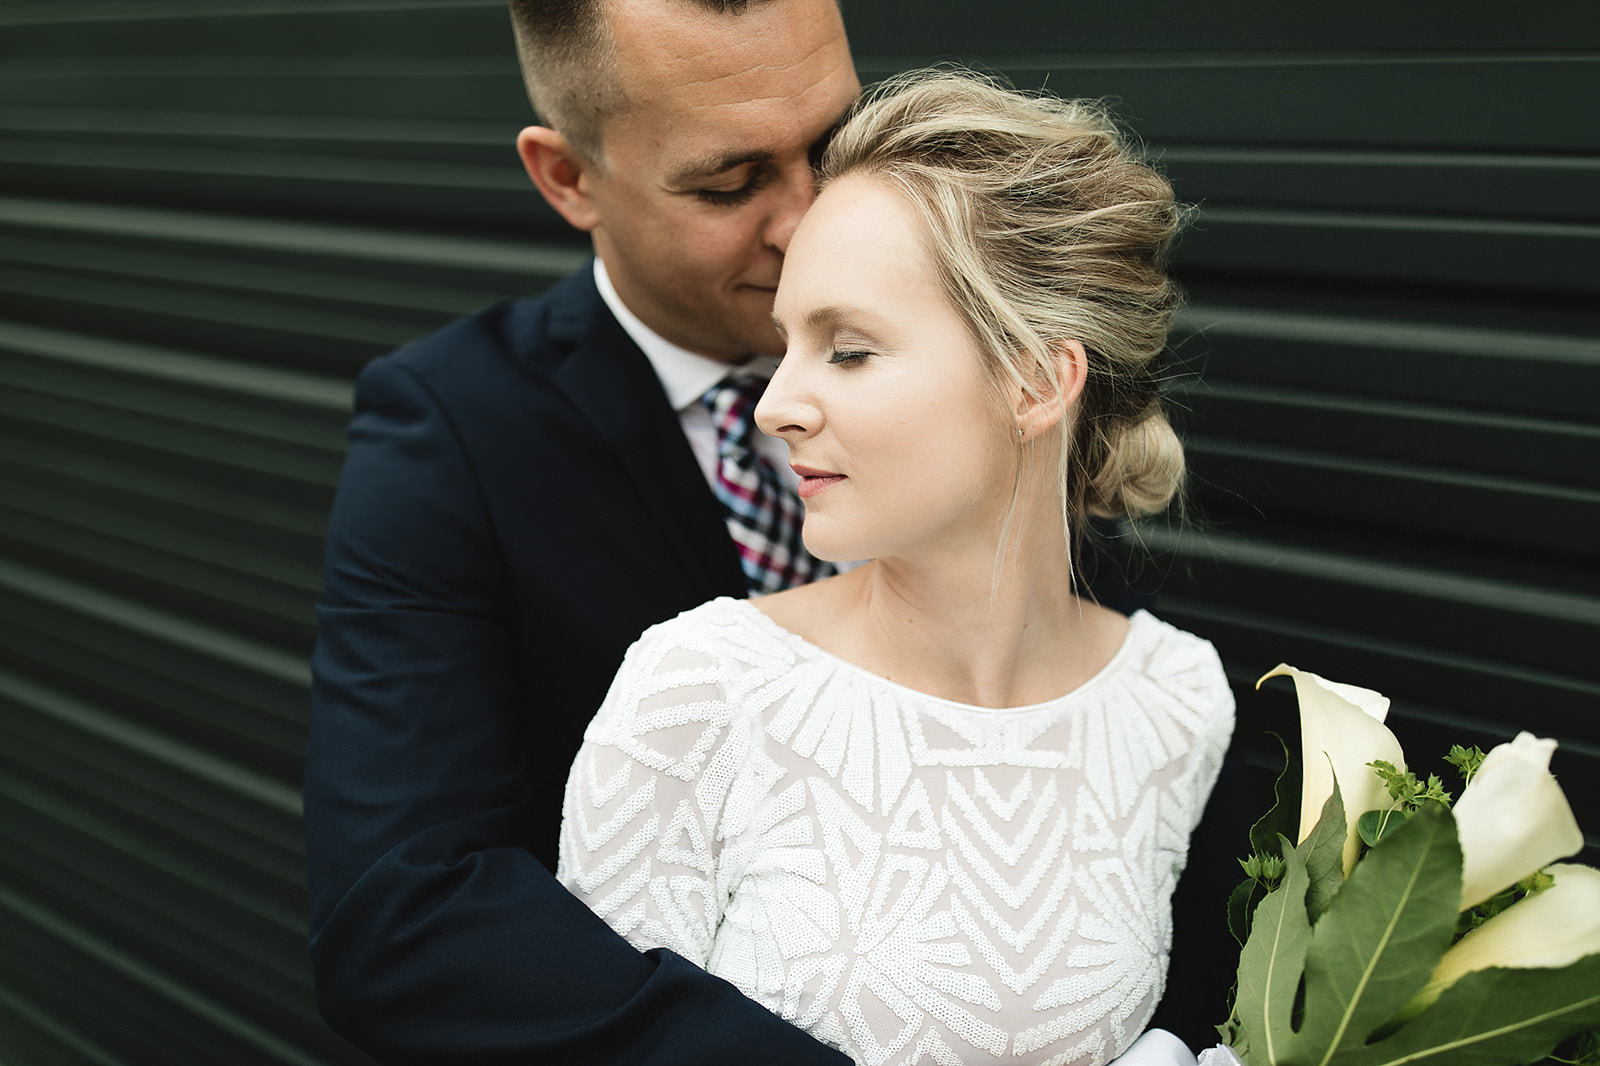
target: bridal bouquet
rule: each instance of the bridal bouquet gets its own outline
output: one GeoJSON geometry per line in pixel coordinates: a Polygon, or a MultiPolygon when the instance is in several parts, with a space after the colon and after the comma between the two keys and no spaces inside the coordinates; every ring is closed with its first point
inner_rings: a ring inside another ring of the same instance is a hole
{"type": "Polygon", "coordinates": [[[1506,1066],[1540,1060],[1565,1040],[1561,1062],[1600,1063],[1593,1031],[1600,1028],[1600,869],[1552,862],[1580,851],[1584,840],[1566,798],[1547,768],[1556,743],[1524,733],[1487,753],[1455,747],[1446,758],[1466,781],[1455,803],[1437,774],[1422,779],[1407,769],[1400,745],[1384,723],[1389,701],[1377,693],[1280,665],[1260,680],[1287,674],[1295,681],[1302,723],[1302,787],[1296,826],[1280,779],[1277,805],[1253,828],[1245,881],[1229,900],[1229,925],[1242,945],[1231,1015],[1219,1031],[1227,1045],[1201,1054],[1202,1066],[1239,1062],[1249,1066],[1506,1066]]]}

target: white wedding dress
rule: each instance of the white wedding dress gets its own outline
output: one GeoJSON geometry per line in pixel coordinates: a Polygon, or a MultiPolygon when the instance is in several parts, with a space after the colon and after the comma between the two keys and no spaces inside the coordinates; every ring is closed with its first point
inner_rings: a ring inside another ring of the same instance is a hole
{"type": "Polygon", "coordinates": [[[916,692],[849,664],[779,627],[748,602],[720,598],[647,631],[629,652],[573,766],[565,798],[558,877],[638,948],[668,947],[862,1063],[1102,1064],[1138,1038],[1162,993],[1170,938],[1170,897],[1233,728],[1233,699],[1212,645],[1140,611],[1115,659],[1081,688],[1044,704],[998,710],[960,704],[916,692]]]}

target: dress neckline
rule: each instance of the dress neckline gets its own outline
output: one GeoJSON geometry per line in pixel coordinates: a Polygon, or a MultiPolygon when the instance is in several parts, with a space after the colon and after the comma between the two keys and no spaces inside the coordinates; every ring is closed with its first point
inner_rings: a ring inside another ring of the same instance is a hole
{"type": "Polygon", "coordinates": [[[930,694],[884,677],[825,649],[779,624],[748,599],[720,597],[715,602],[732,604],[736,610],[750,614],[771,633],[789,645],[880,685],[918,699],[961,711],[985,715],[1016,715],[1060,707],[1064,703],[1078,701],[1121,671],[1128,660],[1132,658],[1148,627],[1156,623],[1155,617],[1141,608],[1128,617],[1129,627],[1116,652],[1097,672],[1072,690],[1042,702],[998,708],[966,703],[930,694]]]}

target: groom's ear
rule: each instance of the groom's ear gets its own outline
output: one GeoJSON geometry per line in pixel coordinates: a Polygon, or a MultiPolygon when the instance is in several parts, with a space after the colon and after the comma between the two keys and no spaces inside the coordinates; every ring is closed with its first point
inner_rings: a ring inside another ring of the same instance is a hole
{"type": "Polygon", "coordinates": [[[546,200],[574,228],[587,232],[598,226],[599,216],[588,190],[592,180],[593,165],[574,149],[562,134],[548,127],[531,126],[522,130],[517,139],[517,151],[529,178],[546,200]]]}
{"type": "Polygon", "coordinates": [[[1042,366],[1016,397],[1015,417],[1022,440],[1031,440],[1058,426],[1082,393],[1088,374],[1086,350],[1081,342],[1073,339],[1063,339],[1050,342],[1051,361],[1047,371],[1042,366]]]}

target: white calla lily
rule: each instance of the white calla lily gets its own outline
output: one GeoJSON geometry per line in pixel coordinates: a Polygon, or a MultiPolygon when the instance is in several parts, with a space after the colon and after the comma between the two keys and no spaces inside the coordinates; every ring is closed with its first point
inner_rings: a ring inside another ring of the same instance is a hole
{"type": "Polygon", "coordinates": [[[1555,883],[1543,892],[1524,898],[1462,937],[1445,952],[1429,983],[1404,1012],[1409,1015],[1432,1003],[1442,991],[1468,973],[1493,967],[1520,968],[1560,968],[1600,951],[1600,870],[1577,864],[1556,864],[1547,868],[1555,883]]]}
{"type": "Polygon", "coordinates": [[[1273,676],[1290,676],[1295,683],[1301,720],[1303,778],[1299,838],[1302,842],[1315,826],[1337,778],[1347,821],[1343,860],[1346,876],[1356,864],[1360,843],[1355,823],[1365,811],[1390,807],[1392,802],[1381,778],[1366,764],[1381,759],[1404,771],[1405,765],[1402,747],[1384,723],[1389,707],[1389,699],[1371,690],[1335,682],[1282,663],[1257,681],[1257,687],[1273,676]]]}
{"type": "Polygon", "coordinates": [[[1513,741],[1492,748],[1452,809],[1456,822],[1463,858],[1461,910],[1474,906],[1556,860],[1575,854],[1583,847],[1583,836],[1565,794],[1547,768],[1557,743],[1522,731],[1513,741]]]}

